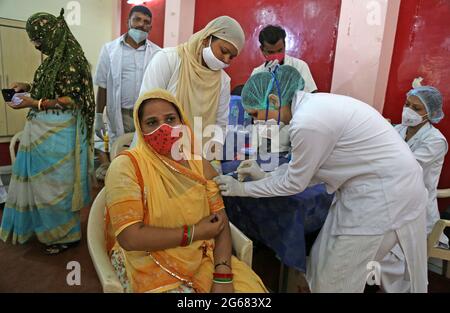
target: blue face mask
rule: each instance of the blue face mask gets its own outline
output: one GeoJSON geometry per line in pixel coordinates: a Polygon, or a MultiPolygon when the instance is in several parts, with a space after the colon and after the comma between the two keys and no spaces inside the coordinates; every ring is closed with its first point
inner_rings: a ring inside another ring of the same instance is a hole
{"type": "Polygon", "coordinates": [[[147,39],[148,33],[138,29],[132,28],[130,28],[128,32],[128,35],[138,44],[147,39]]]}

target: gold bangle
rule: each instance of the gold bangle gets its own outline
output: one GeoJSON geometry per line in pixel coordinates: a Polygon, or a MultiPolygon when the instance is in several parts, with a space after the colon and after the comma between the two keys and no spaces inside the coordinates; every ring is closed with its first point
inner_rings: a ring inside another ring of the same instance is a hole
{"type": "Polygon", "coordinates": [[[40,99],[38,102],[38,110],[40,111],[41,110],[41,106],[43,99],[40,99]]]}

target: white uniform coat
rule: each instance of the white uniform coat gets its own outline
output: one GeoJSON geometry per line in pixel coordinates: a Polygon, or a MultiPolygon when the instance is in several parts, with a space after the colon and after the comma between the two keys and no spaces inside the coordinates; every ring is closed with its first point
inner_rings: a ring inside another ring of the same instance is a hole
{"type": "MultiPolygon", "coordinates": [[[[437,202],[437,188],[445,156],[448,150],[448,145],[446,140],[440,131],[428,123],[421,128],[407,143],[423,170],[423,179],[428,192],[427,210],[426,214],[427,234],[430,234],[435,224],[440,218],[437,202]]],[[[390,292],[408,292],[411,288],[411,283],[408,278],[404,279],[405,267],[405,257],[403,252],[399,245],[396,245],[388,255],[383,260],[381,264],[382,274],[382,284],[385,291],[390,292]]],[[[397,125],[395,128],[403,139],[406,139],[407,126],[401,125],[397,125]]],[[[439,242],[448,247],[449,239],[442,233],[439,242]]]]}
{"type": "MultiPolygon", "coordinates": [[[[428,123],[422,127],[407,143],[423,170],[423,177],[425,185],[428,191],[427,216],[427,233],[429,234],[432,230],[435,224],[440,218],[437,200],[437,188],[444,161],[445,156],[448,151],[448,144],[445,137],[438,129],[428,123]]],[[[406,138],[407,126],[397,125],[395,128],[404,140],[406,138]]],[[[448,245],[448,238],[446,242],[448,245]]]]}
{"type": "MultiPolygon", "coordinates": [[[[328,94],[308,94],[299,90],[292,101],[292,118],[290,126],[290,138],[292,145],[292,160],[283,172],[259,181],[245,183],[245,191],[252,197],[288,196],[301,192],[312,182],[324,182],[329,193],[335,192],[335,199],[327,218],[325,234],[321,237],[376,236],[382,236],[391,231],[396,231],[400,241],[412,251],[408,252],[409,264],[418,265],[410,271],[419,276],[417,290],[423,290],[423,283],[426,278],[426,240],[425,227],[418,227],[415,232],[398,231],[409,224],[416,223],[419,218],[424,216],[427,199],[427,191],[423,183],[422,170],[408,146],[391,125],[371,106],[355,99],[343,96],[328,94]]],[[[364,266],[351,258],[337,258],[335,267],[344,266],[348,269],[364,266]]],[[[375,240],[372,248],[365,251],[369,258],[375,255],[380,241],[375,240]]],[[[348,285],[347,281],[333,283],[337,291],[348,285]]],[[[318,260],[313,266],[317,266],[329,256],[319,253],[318,260]]],[[[364,274],[360,271],[359,278],[364,274]]],[[[321,291],[325,288],[316,287],[321,291]]],[[[325,282],[327,277],[321,277],[325,282]]],[[[331,242],[322,238],[324,242],[331,242]]]]}
{"type": "MultiPolygon", "coordinates": [[[[106,113],[108,121],[108,130],[111,143],[118,137],[124,134],[121,106],[122,60],[122,47],[125,36],[125,34],[111,42],[108,43],[103,46],[100,55],[99,60],[94,78],[94,84],[100,87],[107,89],[107,98],[106,113]]],[[[154,55],[158,51],[162,49],[149,40],[146,40],[146,47],[144,63],[144,68],[146,68],[154,55]]]]}

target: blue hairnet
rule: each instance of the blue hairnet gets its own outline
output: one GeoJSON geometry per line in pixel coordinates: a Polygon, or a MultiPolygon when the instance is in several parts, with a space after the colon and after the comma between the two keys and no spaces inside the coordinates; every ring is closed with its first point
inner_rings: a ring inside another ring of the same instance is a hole
{"type": "Polygon", "coordinates": [[[428,114],[428,118],[432,124],[436,124],[440,122],[444,117],[444,113],[442,109],[443,102],[443,98],[439,90],[433,87],[429,86],[421,86],[413,89],[408,92],[407,96],[415,96],[419,98],[424,105],[428,114]]]}
{"type": "Polygon", "coordinates": [[[277,90],[277,84],[273,78],[272,73],[266,71],[252,75],[245,85],[242,91],[242,102],[245,109],[266,109],[267,105],[267,99],[270,94],[278,95],[279,93],[281,97],[280,102],[281,106],[290,104],[296,92],[304,89],[305,84],[304,80],[298,71],[293,66],[283,65],[276,70],[276,76],[278,83],[279,90],[277,90]]]}

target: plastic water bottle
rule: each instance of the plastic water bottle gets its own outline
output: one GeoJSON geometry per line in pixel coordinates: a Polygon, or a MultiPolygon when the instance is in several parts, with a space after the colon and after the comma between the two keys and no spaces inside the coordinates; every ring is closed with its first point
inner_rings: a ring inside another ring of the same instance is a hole
{"type": "Polygon", "coordinates": [[[109,136],[108,131],[105,131],[105,133],[103,137],[104,139],[104,149],[105,153],[109,153],[109,136]]]}
{"type": "Polygon", "coordinates": [[[239,125],[239,109],[236,104],[237,103],[233,103],[231,114],[232,120],[232,125],[236,126],[239,125]]]}

